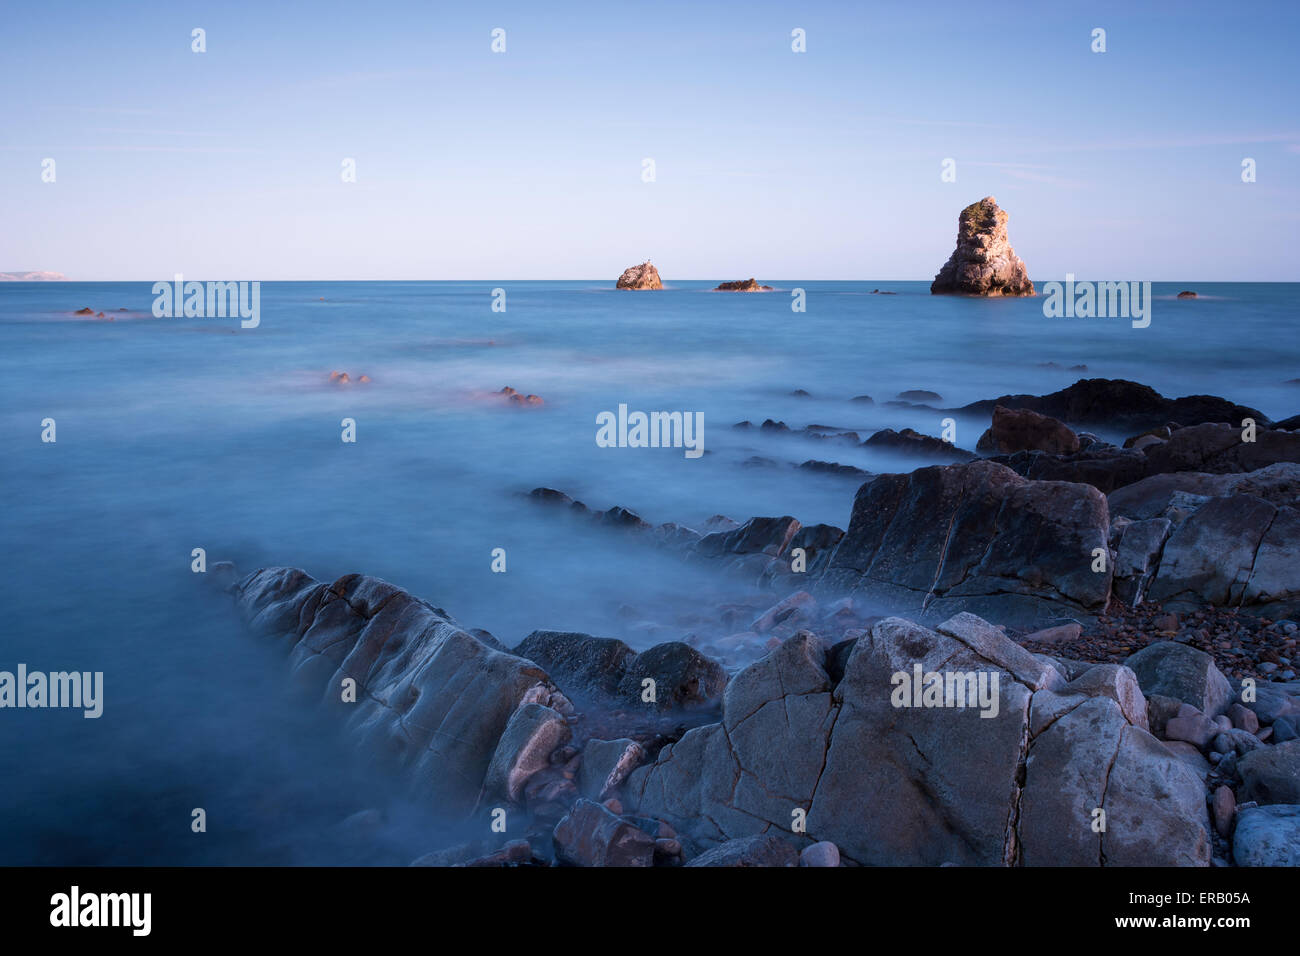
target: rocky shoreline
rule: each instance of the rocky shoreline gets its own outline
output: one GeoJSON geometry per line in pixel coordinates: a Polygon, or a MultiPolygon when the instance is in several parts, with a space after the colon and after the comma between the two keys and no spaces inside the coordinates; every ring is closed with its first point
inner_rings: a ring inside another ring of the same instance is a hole
{"type": "MultiPolygon", "coordinates": [[[[284,645],[296,683],[335,712],[361,752],[481,836],[454,847],[412,848],[419,865],[1300,865],[1300,682],[1296,676],[1300,586],[1300,431],[1213,395],[1169,400],[1135,383],[1090,379],[1048,396],[1006,396],[959,410],[967,419],[985,415],[984,458],[946,446],[952,460],[903,474],[864,475],[847,528],[802,524],[794,517],[713,518],[702,528],[650,523],[620,504],[597,511],[555,489],[535,488],[530,497],[569,521],[594,522],[734,580],[734,593],[687,618],[656,620],[652,609],[627,609],[635,631],[657,642],[640,654],[616,638],[538,630],[513,648],[384,581],[353,574],[327,585],[292,567],[221,573],[250,629],[284,645]],[[1119,448],[1081,428],[1146,429],[1119,448]]],[[[861,437],[810,425],[807,434],[867,444],[861,437]]],[[[878,441],[921,443],[929,437],[893,432],[878,441]]],[[[775,437],[788,427],[767,421],[759,431],[775,437]]]]}

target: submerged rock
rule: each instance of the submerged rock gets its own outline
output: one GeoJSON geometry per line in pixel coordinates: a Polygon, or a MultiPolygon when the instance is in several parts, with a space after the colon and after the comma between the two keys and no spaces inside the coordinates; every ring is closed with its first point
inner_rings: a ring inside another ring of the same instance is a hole
{"type": "Polygon", "coordinates": [[[986,296],[1025,296],[1034,294],[1034,287],[1027,275],[1025,265],[1010,246],[1006,226],[1009,215],[999,208],[994,197],[989,196],[961,210],[956,248],[931,285],[931,294],[960,294],[986,296]]]}
{"type": "Polygon", "coordinates": [[[714,291],[755,292],[762,291],[772,291],[773,287],[759,284],[753,277],[746,280],[728,281],[719,284],[714,291]]]}

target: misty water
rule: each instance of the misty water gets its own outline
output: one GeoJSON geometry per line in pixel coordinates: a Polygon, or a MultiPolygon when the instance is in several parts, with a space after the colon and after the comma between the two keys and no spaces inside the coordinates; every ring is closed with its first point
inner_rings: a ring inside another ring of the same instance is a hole
{"type": "MultiPolygon", "coordinates": [[[[404,803],[394,782],[365,772],[321,716],[290,697],[283,649],[257,642],[239,627],[229,600],[204,589],[190,567],[194,547],[242,569],[292,564],[325,581],[355,570],[390,580],[513,646],[534,628],[568,628],[647,644],[621,606],[669,620],[729,586],[626,535],[569,521],[522,495],[538,485],[563,490],[599,510],[621,504],[650,521],[698,526],[710,516],[784,515],[846,527],[857,480],[794,469],[810,458],[893,472],[928,463],[805,438],[731,429],[740,420],[873,430],[909,427],[938,436],[942,414],[884,405],[907,388],[940,392],[945,409],[1008,393],[1047,393],[1085,377],[1132,378],[1171,396],[1216,393],[1280,419],[1300,411],[1300,343],[1295,331],[1297,284],[1156,284],[1151,327],[1135,330],[1126,319],[1047,319],[1040,300],[931,298],[926,283],[775,282],[772,294],[713,294],[710,283],[680,283],[655,294],[614,291],[610,282],[263,283],[260,327],[242,330],[237,319],[153,318],[151,283],[0,284],[0,375],[5,546],[0,558],[5,604],[0,669],[104,671],[103,717],[58,710],[0,710],[0,864],[401,863],[438,846],[445,834],[436,808],[404,803]],[[618,409],[703,413],[705,455],[691,460],[679,449],[598,448],[596,415],[618,409]],[[373,839],[350,839],[337,823],[365,807],[385,807],[393,822],[373,839]],[[504,385],[543,397],[542,407],[515,407],[496,394],[504,385]],[[327,381],[334,369],[372,381],[340,387],[327,381]],[[191,833],[190,810],[207,810],[208,832],[191,833]],[[807,312],[791,312],[791,288],[807,290],[807,312]],[[491,572],[492,549],[506,549],[507,573],[491,572]],[[40,441],[44,418],[57,421],[57,443],[40,441]],[[356,420],[356,443],[340,441],[343,418],[356,420]],[[496,287],[506,289],[506,312],[491,310],[496,287]],[[1176,301],[1180,288],[1197,289],[1197,301],[1176,301]],[[106,319],[72,315],[87,306],[106,319]],[[746,465],[756,455],[777,466],[746,465]]],[[[958,418],[957,445],[972,449],[987,421],[958,418]]]]}

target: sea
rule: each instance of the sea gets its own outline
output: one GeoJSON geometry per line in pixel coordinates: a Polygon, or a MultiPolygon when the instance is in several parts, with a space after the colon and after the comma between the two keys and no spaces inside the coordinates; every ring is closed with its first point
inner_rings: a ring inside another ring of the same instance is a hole
{"type": "Polygon", "coordinates": [[[622,505],[648,521],[700,527],[712,516],[784,515],[846,527],[859,478],[797,468],[812,459],[878,472],[905,471],[931,462],[770,430],[733,428],[741,421],[856,430],[861,438],[885,427],[939,435],[950,416],[957,446],[973,449],[987,421],[942,411],[1004,394],[1053,392],[1083,378],[1130,378],[1169,396],[1218,394],[1278,419],[1300,413],[1300,284],[1154,283],[1149,326],[1136,329],[1127,318],[1047,318],[1042,299],[932,297],[925,282],[769,281],[771,293],[714,293],[715,282],[675,282],[659,292],[616,291],[609,280],[429,282],[261,282],[257,327],[243,328],[238,317],[155,317],[152,282],[0,283],[0,475],[4,493],[0,670],[103,672],[103,711],[0,709],[0,864],[403,864],[454,836],[454,824],[364,768],[326,719],[289,695],[284,653],[242,630],[228,598],[203,587],[194,553],[247,570],[275,565],[299,566],[323,581],[356,571],[387,579],[512,646],[536,628],[576,630],[648,644],[629,621],[680,614],[716,598],[722,583],[633,536],[565,519],[526,496],[534,487],[556,488],[598,510],[622,505]],[[624,412],[680,412],[704,423],[700,456],[679,447],[601,447],[597,419],[624,412]],[[509,401],[502,388],[541,397],[540,405],[509,401]],[[897,396],[916,389],[942,397],[908,404],[897,396]],[[357,811],[376,811],[385,823],[370,831],[357,811]]]}

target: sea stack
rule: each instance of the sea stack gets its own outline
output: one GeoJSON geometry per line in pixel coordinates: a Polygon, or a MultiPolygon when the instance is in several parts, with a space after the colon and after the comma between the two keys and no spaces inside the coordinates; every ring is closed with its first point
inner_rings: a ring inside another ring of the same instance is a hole
{"type": "Polygon", "coordinates": [[[617,281],[616,288],[622,289],[645,290],[657,290],[662,289],[662,283],[657,269],[648,260],[644,263],[630,267],[624,271],[617,281]]]}
{"type": "Polygon", "coordinates": [[[933,282],[931,288],[931,294],[957,294],[987,296],[1025,296],[1034,294],[1034,287],[1028,277],[1024,263],[1015,253],[1008,240],[1007,229],[1008,214],[999,208],[994,197],[989,196],[961,210],[956,248],[933,282]]]}
{"type": "Polygon", "coordinates": [[[728,281],[719,284],[714,291],[753,292],[768,291],[772,291],[772,287],[759,284],[753,277],[746,280],[728,281]]]}

